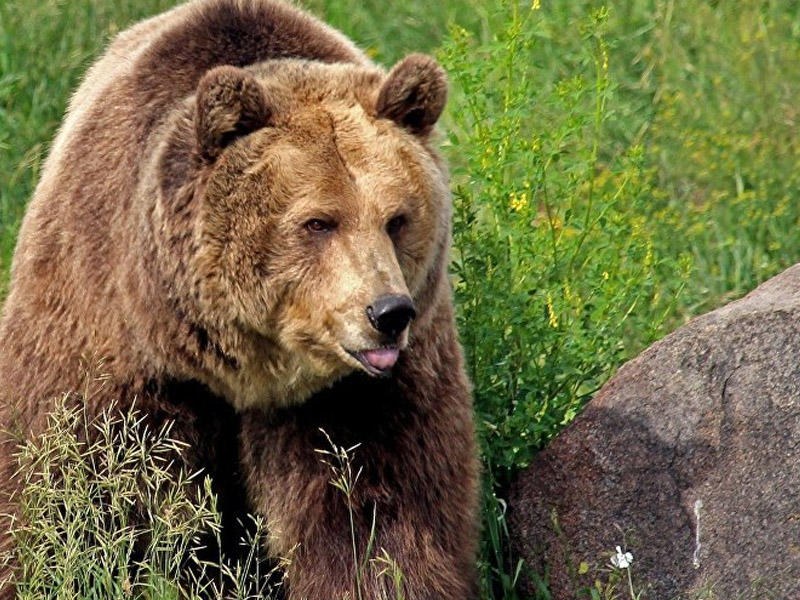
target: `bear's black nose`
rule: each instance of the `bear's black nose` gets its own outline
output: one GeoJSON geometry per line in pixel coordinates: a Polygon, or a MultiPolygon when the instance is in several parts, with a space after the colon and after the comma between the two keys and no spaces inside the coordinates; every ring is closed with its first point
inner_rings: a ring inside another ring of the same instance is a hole
{"type": "Polygon", "coordinates": [[[387,294],[376,299],[366,310],[370,322],[375,329],[393,338],[398,337],[416,315],[416,311],[412,299],[405,295],[393,294],[387,294]]]}

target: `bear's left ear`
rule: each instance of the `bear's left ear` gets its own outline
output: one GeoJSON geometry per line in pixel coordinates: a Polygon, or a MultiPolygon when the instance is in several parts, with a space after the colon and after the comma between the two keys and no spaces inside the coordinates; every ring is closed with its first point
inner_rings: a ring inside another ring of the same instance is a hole
{"type": "Polygon", "coordinates": [[[376,108],[377,117],[391,119],[404,128],[417,135],[427,135],[431,130],[441,115],[447,99],[447,80],[445,72],[433,58],[422,54],[411,54],[392,68],[379,93],[376,108]]]}
{"type": "Polygon", "coordinates": [[[201,79],[197,87],[195,125],[198,147],[201,156],[208,161],[213,161],[225,147],[238,138],[268,125],[273,115],[275,108],[264,87],[248,71],[232,66],[221,66],[209,70],[201,79]]]}

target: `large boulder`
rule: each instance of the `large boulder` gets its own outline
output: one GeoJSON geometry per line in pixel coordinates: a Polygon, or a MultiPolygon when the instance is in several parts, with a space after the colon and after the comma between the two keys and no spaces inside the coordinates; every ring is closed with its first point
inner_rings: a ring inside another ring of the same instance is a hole
{"type": "Polygon", "coordinates": [[[632,553],[634,586],[652,600],[703,598],[731,599],[800,598],[800,300],[800,264],[764,284],[744,298],[690,322],[622,367],[572,424],[542,452],[512,486],[509,500],[512,543],[533,570],[543,573],[546,566],[554,600],[571,599],[597,579],[608,581],[609,558],[617,545],[632,553]]]}

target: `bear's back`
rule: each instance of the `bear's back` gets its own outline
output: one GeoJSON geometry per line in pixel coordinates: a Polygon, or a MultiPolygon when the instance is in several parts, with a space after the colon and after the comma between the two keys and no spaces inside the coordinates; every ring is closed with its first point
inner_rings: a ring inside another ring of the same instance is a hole
{"type": "Polygon", "coordinates": [[[78,146],[85,153],[97,128],[92,126],[100,119],[105,122],[113,121],[115,128],[138,124],[140,128],[132,142],[146,143],[146,136],[165,114],[194,92],[201,76],[211,68],[221,65],[245,66],[276,58],[302,58],[324,62],[346,62],[370,65],[370,61],[351,41],[334,29],[280,0],[196,0],[139,23],[118,35],[88,72],[73,96],[64,122],[52,147],[43,175],[42,184],[70,150],[78,146]]]}

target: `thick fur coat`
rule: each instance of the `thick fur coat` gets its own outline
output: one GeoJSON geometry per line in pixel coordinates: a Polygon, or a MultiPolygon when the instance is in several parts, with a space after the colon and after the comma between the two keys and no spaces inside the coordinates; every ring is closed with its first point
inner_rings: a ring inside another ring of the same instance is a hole
{"type": "MultiPolygon", "coordinates": [[[[431,132],[445,105],[447,80],[433,58],[412,54],[387,73],[374,65],[340,33],[278,0],[198,0],[141,23],[118,36],[75,93],[22,226],[12,268],[12,281],[0,322],[0,421],[8,433],[0,454],[1,507],[14,512],[14,442],[42,431],[46,416],[60,395],[81,388],[85,374],[101,365],[104,385],[85,402],[90,415],[114,403],[123,409],[135,403],[153,425],[175,419],[173,435],[188,444],[185,467],[210,473],[227,524],[253,512],[264,517],[270,529],[269,554],[292,557],[285,578],[288,597],[329,600],[352,593],[355,579],[348,510],[317,450],[328,446],[321,429],[339,446],[359,444],[354,467],[363,469],[352,500],[359,543],[364,546],[375,513],[375,548],[385,549],[402,570],[406,599],[462,599],[474,597],[478,473],[471,403],[455,329],[446,270],[450,212],[446,168],[432,145],[431,132]]],[[[366,581],[367,598],[391,597],[389,580],[366,581]]]]}

